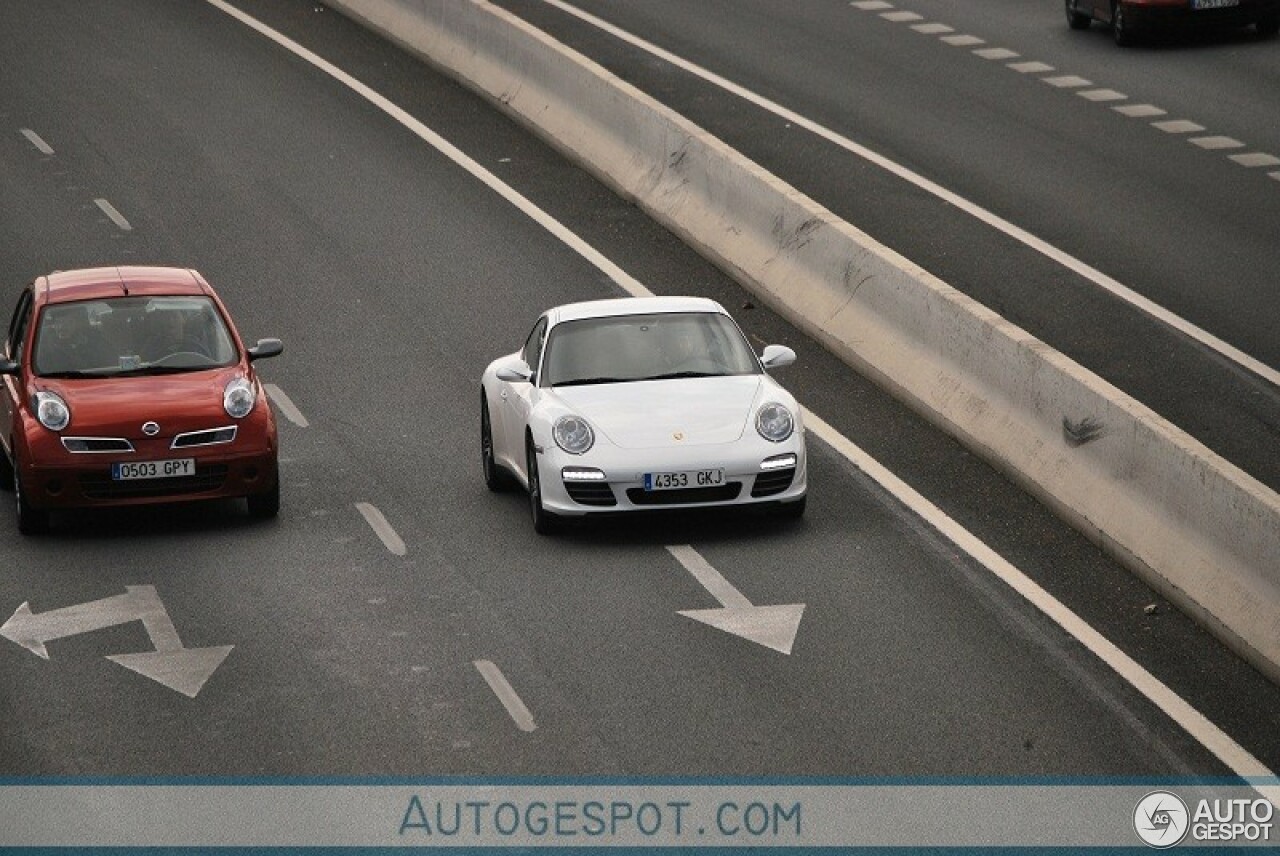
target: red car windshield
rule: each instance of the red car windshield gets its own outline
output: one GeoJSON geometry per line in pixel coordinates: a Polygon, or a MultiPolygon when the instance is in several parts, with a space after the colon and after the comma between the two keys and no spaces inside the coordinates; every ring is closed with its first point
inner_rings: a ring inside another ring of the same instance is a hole
{"type": "Polygon", "coordinates": [[[204,296],[154,296],[146,297],[126,297],[48,305],[41,314],[34,347],[33,369],[37,375],[48,377],[97,377],[130,374],[190,371],[230,365],[239,358],[231,336],[213,302],[204,296]]]}

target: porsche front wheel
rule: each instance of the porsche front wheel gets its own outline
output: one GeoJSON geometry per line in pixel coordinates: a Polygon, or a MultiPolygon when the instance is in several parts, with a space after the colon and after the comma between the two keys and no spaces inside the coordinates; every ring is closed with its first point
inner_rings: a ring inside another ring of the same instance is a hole
{"type": "Polygon", "coordinates": [[[554,534],[560,530],[560,521],[557,515],[547,511],[542,504],[541,480],[539,475],[537,455],[531,438],[527,442],[527,456],[528,490],[531,516],[535,532],[541,535],[554,534]]]}

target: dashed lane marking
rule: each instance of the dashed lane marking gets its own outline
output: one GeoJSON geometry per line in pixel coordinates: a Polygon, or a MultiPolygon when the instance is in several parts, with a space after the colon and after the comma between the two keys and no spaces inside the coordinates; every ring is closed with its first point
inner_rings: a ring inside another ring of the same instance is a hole
{"type": "Polygon", "coordinates": [[[95,203],[103,212],[117,227],[123,231],[131,231],[132,227],[128,220],[105,198],[99,198],[94,200],[95,203]]]}
{"type": "Polygon", "coordinates": [[[475,660],[473,664],[502,704],[518,728],[525,732],[532,732],[537,728],[532,714],[498,667],[490,660],[475,660]]]}
{"type": "Polygon", "coordinates": [[[309,426],[309,422],[288,396],[276,384],[263,384],[270,399],[288,420],[299,427],[305,428],[309,426]]]}
{"type": "Polygon", "coordinates": [[[407,552],[407,546],[379,509],[367,502],[356,503],[357,509],[389,551],[393,554],[399,556],[405,556],[407,552]]]}
{"type": "Polygon", "coordinates": [[[53,155],[55,150],[37,133],[33,130],[29,129],[20,129],[21,134],[26,137],[31,144],[44,155],[53,155]]]}

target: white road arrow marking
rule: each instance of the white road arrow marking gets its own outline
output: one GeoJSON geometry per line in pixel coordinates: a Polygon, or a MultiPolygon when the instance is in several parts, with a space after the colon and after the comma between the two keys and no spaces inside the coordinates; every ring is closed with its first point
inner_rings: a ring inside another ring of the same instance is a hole
{"type": "Polygon", "coordinates": [[[108,659],[193,699],[234,646],[187,649],[182,646],[178,633],[153,586],[126,586],[126,593],[38,614],[32,614],[28,602],[24,602],[0,628],[0,635],[24,647],[44,659],[49,659],[46,643],[57,639],[140,620],[156,651],[133,654],[111,655],[108,659]]]}
{"type": "Polygon", "coordinates": [[[722,606],[714,609],[680,611],[679,614],[785,654],[790,654],[805,605],[795,604],[768,606],[755,606],[693,548],[686,544],[666,548],[722,606]]]}

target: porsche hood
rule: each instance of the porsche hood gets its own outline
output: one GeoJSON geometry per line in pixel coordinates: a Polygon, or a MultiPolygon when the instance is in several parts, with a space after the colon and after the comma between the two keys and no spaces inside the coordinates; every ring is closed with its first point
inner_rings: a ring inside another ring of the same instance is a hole
{"type": "Polygon", "coordinates": [[[643,449],[677,445],[685,446],[732,443],[738,440],[751,423],[763,381],[760,375],[662,380],[559,388],[554,391],[564,404],[589,421],[596,431],[620,448],[643,449]]]}

